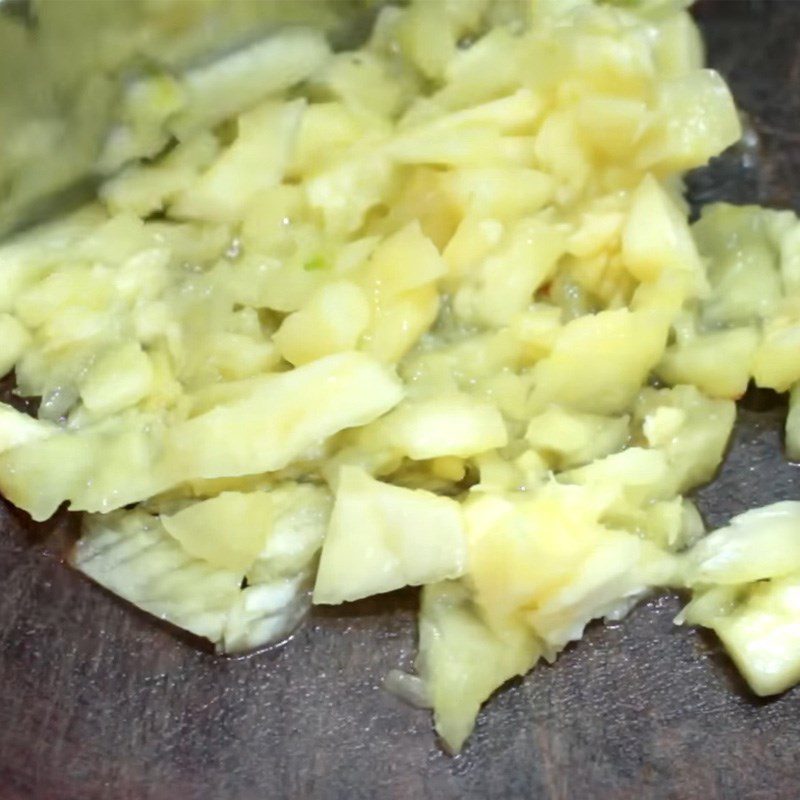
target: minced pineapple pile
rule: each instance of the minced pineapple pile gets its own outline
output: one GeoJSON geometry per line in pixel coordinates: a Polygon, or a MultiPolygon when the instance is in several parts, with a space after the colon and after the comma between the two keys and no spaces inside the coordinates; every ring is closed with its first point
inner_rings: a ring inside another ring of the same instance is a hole
{"type": "MultiPolygon", "coordinates": [[[[43,521],[63,505],[83,513],[83,534],[70,559],[84,574],[150,613],[212,641],[223,652],[242,652],[285,637],[312,602],[334,604],[421,584],[418,677],[393,675],[395,689],[433,707],[437,730],[452,751],[462,747],[483,701],[506,680],[556,656],[593,618],[619,619],[653,587],[688,588],[694,596],[681,619],[714,628],[756,693],[776,693],[800,678],[800,502],[745,513],[709,536],[687,492],[711,479],[724,453],[748,381],[783,392],[800,385],[800,224],[793,213],[715,204],[691,227],[681,177],[738,140],[741,126],[723,79],[703,67],[701,40],[682,3],[535,0],[529,8],[486,0],[423,0],[381,11],[366,46],[333,55],[321,35],[294,29],[181,75],[153,74],[129,86],[123,124],[108,141],[106,159],[149,151],[102,185],[97,202],[0,248],[2,372],[14,371],[19,395],[42,398],[36,419],[5,404],[0,411],[0,490],[11,502],[43,521]]],[[[794,390],[787,437],[790,455],[800,456],[800,389],[794,390]]]]}

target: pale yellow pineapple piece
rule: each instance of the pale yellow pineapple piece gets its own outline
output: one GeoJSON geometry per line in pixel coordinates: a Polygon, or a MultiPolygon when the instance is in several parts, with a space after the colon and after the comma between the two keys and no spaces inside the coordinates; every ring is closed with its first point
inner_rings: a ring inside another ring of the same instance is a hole
{"type": "Polygon", "coordinates": [[[369,329],[365,332],[362,349],[384,363],[396,363],[406,355],[429,329],[436,319],[440,306],[440,296],[435,286],[427,285],[397,295],[390,300],[373,309],[373,321],[369,329]]]}
{"type": "Polygon", "coordinates": [[[685,277],[687,287],[692,294],[702,293],[706,290],[705,270],[688,225],[685,215],[655,178],[647,174],[633,194],[631,206],[622,234],[622,259],[625,266],[637,280],[648,282],[657,280],[663,271],[671,271],[685,277]]]}
{"type": "Polygon", "coordinates": [[[661,358],[666,342],[667,331],[662,315],[644,311],[636,312],[620,309],[578,318],[562,326],[551,353],[533,367],[534,384],[531,399],[531,410],[538,411],[553,403],[582,412],[601,414],[613,414],[625,410],[634,398],[645,379],[661,358]]]}
{"type": "Polygon", "coordinates": [[[247,47],[239,49],[217,60],[190,70],[182,76],[182,84],[186,93],[186,109],[170,121],[170,127],[180,140],[200,130],[214,127],[221,122],[251,108],[269,95],[278,95],[310,76],[330,58],[330,50],[322,33],[310,28],[288,28],[276,36],[270,36],[247,47]]]}
{"type": "Polygon", "coordinates": [[[765,322],[762,339],[754,357],[752,370],[754,380],[759,386],[771,388],[781,392],[789,390],[800,378],[800,306],[800,297],[788,300],[765,322]]]}
{"type": "Polygon", "coordinates": [[[37,419],[21,412],[6,403],[0,403],[0,452],[12,449],[20,445],[48,438],[59,431],[58,427],[51,422],[37,419]]]}
{"type": "Polygon", "coordinates": [[[402,404],[379,422],[379,435],[391,446],[410,458],[418,460],[450,456],[466,457],[504,446],[508,443],[508,434],[501,414],[494,405],[479,401],[465,394],[437,395],[429,400],[411,401],[402,404]]]}
{"type": "Polygon", "coordinates": [[[717,530],[699,541],[686,556],[685,574],[688,585],[741,584],[769,578],[776,578],[800,571],[800,502],[785,501],[748,511],[733,518],[728,526],[717,530]]]}
{"type": "Polygon", "coordinates": [[[80,394],[84,405],[93,415],[102,416],[113,414],[137,404],[148,395],[153,385],[154,371],[150,359],[137,342],[127,342],[111,349],[102,355],[92,364],[80,385],[80,394]]]}
{"type": "Polygon", "coordinates": [[[344,152],[348,146],[352,145],[364,131],[364,124],[341,101],[309,104],[301,120],[291,160],[286,171],[288,176],[295,177],[310,175],[318,171],[344,152]]]}
{"type": "Polygon", "coordinates": [[[663,496],[667,497],[678,492],[684,492],[711,479],[722,460],[734,423],[736,413],[734,401],[707,398],[694,387],[683,385],[670,389],[644,389],[639,396],[634,411],[634,424],[640,424],[651,446],[660,448],[666,456],[669,466],[669,477],[662,485],[663,496]]]}
{"type": "Polygon", "coordinates": [[[188,554],[200,558],[216,567],[244,572],[251,566],[263,548],[271,528],[273,503],[268,492],[223,492],[218,496],[192,504],[174,514],[160,516],[161,523],[169,534],[177,540],[188,554]]]}
{"type": "Polygon", "coordinates": [[[379,308],[399,295],[433,284],[447,272],[447,268],[435,245],[421,230],[419,223],[415,220],[382,241],[374,250],[366,266],[363,281],[379,308]]]}
{"type": "Polygon", "coordinates": [[[613,499],[613,491],[549,483],[529,495],[480,493],[469,500],[464,509],[467,529],[469,575],[478,605],[491,623],[501,625],[513,618],[524,618],[548,646],[552,656],[571,639],[579,638],[585,625],[594,617],[601,616],[627,598],[637,596],[649,586],[662,584],[673,579],[674,566],[671,557],[641,539],[626,532],[609,529],[598,522],[599,516],[613,499]]]}
{"type": "Polygon", "coordinates": [[[70,558],[70,562],[78,569],[101,585],[151,614],[214,642],[221,640],[229,609],[239,596],[242,572],[217,568],[188,554],[165,532],[158,519],[141,511],[92,516],[85,517],[83,533],[70,558]]]}
{"type": "Polygon", "coordinates": [[[272,339],[284,359],[297,366],[337,352],[356,349],[361,336],[369,326],[372,314],[368,297],[360,287],[350,281],[337,281],[324,284],[304,307],[286,318],[272,339]]]}
{"type": "Polygon", "coordinates": [[[702,69],[656,84],[655,120],[638,153],[637,165],[644,169],[661,173],[681,171],[704,165],[708,160],[736,142],[741,137],[741,126],[731,94],[723,79],[714,70],[702,69]]]}
{"type": "Polygon", "coordinates": [[[682,620],[713,629],[752,690],[759,696],[767,696],[781,693],[800,681],[800,576],[796,573],[782,578],[758,582],[744,587],[723,587],[699,594],[682,613],[682,620]]]}
{"type": "Polygon", "coordinates": [[[711,397],[737,399],[746,391],[759,342],[758,332],[753,328],[747,327],[701,334],[667,348],[663,358],[657,369],[658,375],[670,384],[692,384],[711,397]]]}
{"type": "Polygon", "coordinates": [[[770,229],[777,223],[784,227],[793,215],[788,212],[778,212],[753,206],[735,206],[718,202],[704,208],[700,218],[692,227],[692,233],[701,254],[707,261],[711,294],[703,300],[701,312],[703,321],[712,326],[741,326],[754,324],[773,315],[782,295],[781,277],[779,267],[779,252],[770,229]]]}
{"type": "Polygon", "coordinates": [[[330,524],[324,543],[313,596],[315,603],[340,603],[394,590],[407,585],[421,585],[459,576],[464,572],[466,555],[461,511],[456,501],[421,490],[410,490],[377,481],[356,467],[343,467],[340,473],[330,524]]]}
{"type": "Polygon", "coordinates": [[[520,220],[513,226],[499,248],[476,266],[463,282],[454,299],[454,308],[457,315],[466,322],[498,327],[504,324],[516,314],[522,312],[532,303],[534,294],[552,274],[560,257],[565,251],[565,238],[559,229],[535,217],[520,220]]]}
{"type": "Polygon", "coordinates": [[[497,688],[513,677],[527,673],[541,657],[541,646],[530,628],[520,623],[512,624],[496,631],[483,620],[465,585],[457,580],[428,585],[423,589],[419,622],[419,654],[415,665],[424,683],[427,697],[433,709],[436,730],[451,752],[458,752],[471,732],[481,706],[497,688]]]}
{"type": "Polygon", "coordinates": [[[237,400],[221,405],[168,430],[163,447],[172,473],[179,480],[243,475],[281,469],[338,431],[368,423],[400,402],[403,393],[398,382],[389,372],[368,356],[353,351],[329,356],[285,373],[254,378],[246,394],[237,400]]]}
{"type": "Polygon", "coordinates": [[[291,102],[270,102],[239,116],[237,137],[229,147],[225,149],[205,173],[185,192],[177,196],[170,206],[170,214],[177,218],[195,218],[224,222],[240,219],[249,201],[259,192],[277,185],[283,177],[289,163],[301,118],[305,108],[305,100],[296,100],[291,102]]]}
{"type": "Polygon", "coordinates": [[[525,439],[557,469],[563,469],[584,464],[619,450],[625,445],[629,437],[629,416],[611,417],[573,412],[554,406],[531,418],[525,434],[525,439]]]}

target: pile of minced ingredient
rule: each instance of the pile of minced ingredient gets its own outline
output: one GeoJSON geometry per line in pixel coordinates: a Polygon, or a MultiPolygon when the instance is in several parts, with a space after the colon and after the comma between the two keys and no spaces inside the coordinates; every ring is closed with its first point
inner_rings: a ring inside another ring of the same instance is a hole
{"type": "MultiPolygon", "coordinates": [[[[800,502],[787,502],[745,513],[709,536],[687,492],[711,479],[725,452],[740,398],[750,381],[783,392],[800,386],[800,224],[793,213],[718,204],[690,226],[681,177],[738,140],[741,126],[723,79],[703,67],[699,33],[681,3],[537,0],[527,8],[484,0],[426,0],[381,10],[368,43],[356,51],[332,53],[320,34],[294,29],[181,75],[152,74],[130,85],[122,124],[107,143],[113,154],[172,139],[162,154],[130,164],[101,187],[97,202],[0,247],[0,337],[3,373],[14,371],[18,394],[42,399],[36,417],[0,407],[0,490],[13,503],[43,521],[63,505],[83,514],[82,533],[71,564],[119,596],[234,653],[284,638],[312,603],[336,604],[421,584],[418,675],[391,674],[394,689],[433,709],[436,728],[451,751],[462,747],[483,701],[505,681],[555,657],[593,618],[619,619],[647,592],[662,587],[686,589],[693,597],[679,620],[713,628],[757,694],[779,693],[800,678],[800,502]]],[[[793,390],[787,433],[789,456],[800,456],[800,388],[793,390]]]]}

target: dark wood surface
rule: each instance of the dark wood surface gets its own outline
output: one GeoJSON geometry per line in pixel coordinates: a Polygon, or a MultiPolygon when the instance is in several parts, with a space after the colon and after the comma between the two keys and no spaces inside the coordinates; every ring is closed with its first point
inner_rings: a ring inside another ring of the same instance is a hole
{"type": "MultiPolygon", "coordinates": [[[[428,714],[405,706],[379,688],[388,669],[410,664],[414,649],[414,593],[314,615],[286,645],[269,652],[237,660],[217,658],[132,610],[66,569],[55,556],[64,525],[34,539],[19,515],[0,509],[0,800],[99,800],[414,799],[478,798],[771,800],[800,798],[800,689],[766,703],[749,697],[713,638],[671,626],[679,599],[663,596],[639,608],[621,626],[592,626],[586,640],[568,649],[558,662],[508,686],[490,702],[462,756],[450,759],[436,745],[428,714]]],[[[760,137],[757,157],[734,153],[692,182],[693,194],[800,208],[800,2],[703,2],[696,10],[708,37],[710,62],[726,74],[760,137]]],[[[718,480],[700,493],[700,506],[712,526],[753,505],[800,496],[800,470],[781,459],[781,429],[785,408],[768,394],[747,397],[729,459],[718,480]]]]}

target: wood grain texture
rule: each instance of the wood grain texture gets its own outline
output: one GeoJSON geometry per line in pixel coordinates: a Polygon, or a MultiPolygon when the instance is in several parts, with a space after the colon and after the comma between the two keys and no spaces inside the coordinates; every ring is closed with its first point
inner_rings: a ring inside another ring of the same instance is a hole
{"type": "MultiPolygon", "coordinates": [[[[623,625],[591,628],[586,640],[568,649],[558,662],[506,687],[488,706],[462,756],[450,759],[437,747],[427,713],[406,707],[379,687],[391,667],[409,665],[414,649],[415,593],[400,593],[388,599],[315,614],[284,647],[238,660],[217,658],[139,614],[66,569],[53,554],[59,547],[32,536],[19,514],[0,510],[0,800],[295,800],[546,798],[550,800],[786,800],[800,796],[799,689],[766,703],[749,697],[713,638],[671,626],[679,602],[674,596],[655,599],[635,611],[623,625]]],[[[741,154],[733,153],[691,182],[695,195],[800,207],[800,4],[793,2],[743,2],[720,0],[697,7],[709,44],[709,59],[725,73],[760,136],[757,163],[742,166],[741,154]]],[[[800,496],[800,470],[781,459],[781,430],[785,408],[768,393],[746,397],[730,456],[716,483],[700,492],[700,504],[710,525],[720,524],[749,506],[800,496]]],[[[61,523],[46,541],[55,543],[66,534],[61,523]]]]}

